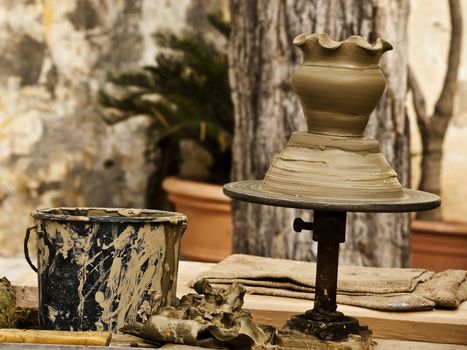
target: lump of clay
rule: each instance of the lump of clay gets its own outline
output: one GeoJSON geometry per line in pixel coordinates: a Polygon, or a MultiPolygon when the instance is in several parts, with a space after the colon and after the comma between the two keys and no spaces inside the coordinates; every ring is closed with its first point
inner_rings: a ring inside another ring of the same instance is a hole
{"type": "Polygon", "coordinates": [[[16,298],[11,283],[4,277],[0,279],[0,328],[11,328],[34,329],[39,329],[39,317],[37,308],[16,307],[16,298]]]}
{"type": "Polygon", "coordinates": [[[0,279],[0,328],[7,328],[11,326],[15,317],[16,299],[14,294],[10,282],[4,277],[0,279]]]}
{"type": "Polygon", "coordinates": [[[124,326],[121,330],[122,332],[138,336],[153,342],[165,342],[199,346],[210,348],[226,348],[249,349],[254,346],[261,346],[271,341],[274,330],[268,329],[263,330],[254,324],[250,313],[242,308],[245,289],[241,284],[235,283],[225,289],[213,289],[207,280],[202,279],[193,286],[198,294],[192,293],[185,295],[173,306],[164,307],[157,315],[151,316],[145,324],[135,323],[124,326]]]}

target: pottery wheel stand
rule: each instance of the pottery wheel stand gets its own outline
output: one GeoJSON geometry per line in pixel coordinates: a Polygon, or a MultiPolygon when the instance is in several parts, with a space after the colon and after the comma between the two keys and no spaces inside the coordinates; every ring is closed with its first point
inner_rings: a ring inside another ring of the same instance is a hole
{"type": "Polygon", "coordinates": [[[314,308],[300,315],[293,316],[279,333],[281,345],[286,349],[369,349],[371,341],[371,330],[359,324],[358,320],[338,312],[336,302],[339,244],[345,241],[346,212],[408,212],[434,209],[440,205],[439,197],[429,193],[402,188],[396,174],[384,157],[377,141],[363,136],[371,112],[375,107],[387,84],[379,66],[379,61],[383,53],[392,49],[392,45],[379,38],[374,45],[355,35],[341,42],[334,41],[326,34],[313,34],[309,35],[301,34],[294,39],[293,44],[303,51],[303,63],[294,71],[291,83],[300,101],[308,128],[307,132],[301,131],[293,133],[281,153],[274,158],[263,181],[246,181],[230,183],[224,186],[224,193],[231,198],[258,204],[314,210],[314,223],[309,223],[297,218],[294,223],[295,231],[312,230],[314,240],[318,242],[318,249],[314,308]]]}
{"type": "MultiPolygon", "coordinates": [[[[344,342],[348,345],[347,341],[350,334],[359,335],[362,343],[366,344],[365,348],[369,346],[368,342],[371,332],[368,327],[360,324],[356,318],[346,316],[337,310],[336,300],[338,265],[339,244],[345,242],[345,232],[347,212],[405,212],[427,210],[438,207],[440,203],[439,197],[429,193],[407,189],[402,189],[407,197],[397,200],[367,202],[369,201],[345,201],[293,196],[262,191],[260,186],[262,181],[245,181],[226,184],[223,191],[227,196],[240,200],[258,204],[314,210],[314,222],[305,222],[300,218],[296,218],[293,224],[294,231],[313,230],[313,240],[318,241],[318,249],[314,307],[303,314],[291,317],[287,323],[286,328],[310,336],[318,338],[320,342],[325,341],[344,342]]],[[[301,340],[302,347],[307,347],[312,344],[305,341],[301,340]]],[[[296,343],[292,346],[298,347],[296,343]]]]}

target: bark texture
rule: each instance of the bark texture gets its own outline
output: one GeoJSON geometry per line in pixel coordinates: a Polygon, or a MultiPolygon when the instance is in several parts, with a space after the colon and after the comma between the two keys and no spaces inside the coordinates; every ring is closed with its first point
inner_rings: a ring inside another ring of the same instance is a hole
{"type": "MultiPolygon", "coordinates": [[[[236,125],[233,152],[233,180],[262,179],[276,153],[280,152],[294,130],[307,130],[302,111],[297,98],[291,88],[290,81],[293,71],[302,59],[300,52],[292,46],[293,37],[301,33],[326,32],[335,40],[342,40],[351,35],[360,35],[371,41],[381,36],[395,45],[395,50],[385,55],[381,65],[388,79],[388,87],[373,116],[367,129],[368,136],[377,137],[388,160],[398,173],[402,184],[407,185],[409,181],[409,133],[404,104],[406,90],[407,36],[406,28],[409,6],[407,1],[385,0],[350,1],[338,0],[272,0],[259,0],[253,1],[231,0],[232,31],[230,40],[230,77],[235,113],[236,125]]],[[[299,216],[308,221],[312,212],[262,206],[234,201],[234,250],[238,252],[266,256],[305,260],[315,260],[315,248],[309,231],[295,233],[292,229],[293,218],[299,216]]],[[[407,214],[359,214],[348,214],[347,242],[341,247],[341,257],[344,263],[380,266],[407,266],[409,262],[409,218],[407,214]]]]}
{"type": "MultiPolygon", "coordinates": [[[[462,29],[463,25],[462,16],[461,5],[459,0],[449,0],[449,6],[451,25],[451,34],[449,51],[447,61],[447,69],[440,95],[435,105],[433,115],[429,116],[426,110],[426,106],[424,98],[415,76],[411,70],[409,70],[409,87],[412,92],[413,104],[422,141],[422,151],[421,177],[418,189],[441,195],[441,165],[443,154],[443,146],[444,140],[448,126],[453,114],[454,104],[454,99],[456,94],[462,42],[462,29]]],[[[420,212],[417,216],[419,219],[437,221],[441,220],[441,208],[430,211],[420,212]]]]}

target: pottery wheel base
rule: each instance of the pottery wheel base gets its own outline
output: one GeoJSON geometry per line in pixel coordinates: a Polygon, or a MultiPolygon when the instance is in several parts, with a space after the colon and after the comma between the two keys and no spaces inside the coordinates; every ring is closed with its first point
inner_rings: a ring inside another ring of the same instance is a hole
{"type": "Polygon", "coordinates": [[[322,315],[315,315],[315,310],[310,310],[304,314],[293,316],[287,322],[287,326],[289,329],[297,331],[307,335],[316,337],[322,340],[331,341],[341,341],[346,339],[351,334],[364,336],[367,332],[369,336],[371,333],[367,326],[361,326],[356,318],[345,316],[339,312],[335,312],[336,316],[335,318],[331,320],[320,317],[322,315]]]}
{"type": "Polygon", "coordinates": [[[367,350],[371,349],[372,339],[370,331],[364,332],[360,335],[350,334],[344,341],[325,341],[311,335],[307,335],[297,331],[284,328],[278,332],[277,336],[278,344],[283,350],[299,350],[303,349],[322,350],[327,350],[331,349],[336,350],[367,350]]]}

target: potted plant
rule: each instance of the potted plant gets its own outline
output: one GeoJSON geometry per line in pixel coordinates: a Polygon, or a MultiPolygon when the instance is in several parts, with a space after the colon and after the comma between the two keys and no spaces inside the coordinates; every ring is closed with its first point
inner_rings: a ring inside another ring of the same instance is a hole
{"type": "MultiPolygon", "coordinates": [[[[181,256],[193,260],[218,261],[231,253],[232,225],[229,199],[223,195],[221,185],[229,181],[231,165],[231,147],[234,125],[233,109],[228,78],[228,60],[225,48],[219,47],[218,41],[210,41],[197,31],[186,31],[178,35],[161,31],[154,36],[160,49],[155,64],[134,71],[111,74],[109,78],[113,91],[100,90],[99,101],[105,108],[105,118],[107,122],[114,123],[139,115],[147,115],[150,121],[148,131],[153,149],[158,150],[156,169],[150,180],[152,184],[148,201],[150,207],[165,207],[167,198],[162,188],[167,191],[169,200],[175,205],[176,210],[188,216],[188,226],[181,243],[181,256]],[[183,171],[183,165],[187,163],[186,158],[199,165],[194,159],[200,155],[208,154],[208,173],[183,171]]],[[[226,43],[230,27],[217,16],[209,16],[209,22],[226,43]]]]}
{"type": "MultiPolygon", "coordinates": [[[[451,22],[451,35],[446,74],[440,95],[435,105],[434,111],[431,116],[427,114],[424,97],[413,72],[409,66],[409,74],[408,78],[409,88],[412,93],[413,104],[422,141],[422,156],[420,189],[440,195],[441,162],[443,155],[443,144],[448,126],[453,114],[455,93],[456,93],[460,60],[462,37],[462,15],[459,1],[449,1],[449,6],[451,22]]],[[[450,268],[467,269],[467,222],[447,222],[442,219],[440,207],[436,210],[425,212],[420,212],[412,223],[412,266],[426,268],[438,271],[450,268]]]]}

